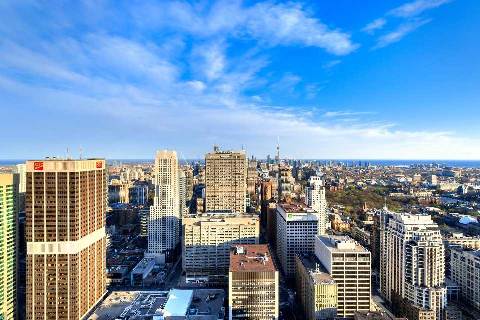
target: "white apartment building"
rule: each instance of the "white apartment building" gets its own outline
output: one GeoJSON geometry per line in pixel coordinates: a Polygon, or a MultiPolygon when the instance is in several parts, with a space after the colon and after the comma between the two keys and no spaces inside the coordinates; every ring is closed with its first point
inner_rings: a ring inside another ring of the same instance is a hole
{"type": "Polygon", "coordinates": [[[480,309],[480,250],[476,250],[457,248],[453,248],[451,251],[451,279],[461,287],[461,296],[479,311],[480,309]]]}
{"type": "Polygon", "coordinates": [[[381,270],[380,280],[382,293],[389,302],[393,302],[400,298],[405,299],[413,306],[420,309],[434,310],[437,320],[443,319],[444,315],[443,311],[447,301],[447,292],[445,284],[445,264],[444,247],[438,226],[429,215],[417,215],[406,213],[394,213],[383,211],[381,221],[381,256],[380,260],[381,270]]]}
{"type": "Polygon", "coordinates": [[[309,184],[305,190],[305,201],[306,205],[310,207],[316,211],[319,219],[319,223],[318,234],[322,235],[326,233],[327,225],[328,224],[327,207],[326,193],[324,181],[321,177],[317,176],[312,176],[309,180],[309,184]]]}
{"type": "Polygon", "coordinates": [[[317,236],[315,239],[315,254],[319,260],[326,269],[337,285],[337,319],[353,319],[355,311],[370,311],[371,289],[371,257],[370,252],[348,236],[317,236]]]}
{"type": "Polygon", "coordinates": [[[177,155],[175,151],[163,150],[156,153],[154,172],[154,183],[155,189],[154,204],[150,207],[150,211],[148,223],[148,256],[152,256],[156,257],[158,262],[163,262],[172,252],[179,243],[180,225],[180,220],[181,216],[180,209],[179,174],[177,155]]]}
{"type": "Polygon", "coordinates": [[[315,211],[300,203],[296,203],[290,204],[282,203],[277,205],[276,216],[276,246],[277,256],[282,270],[287,278],[293,278],[295,274],[295,255],[303,253],[313,253],[315,238],[318,232],[318,218],[315,211]]]}

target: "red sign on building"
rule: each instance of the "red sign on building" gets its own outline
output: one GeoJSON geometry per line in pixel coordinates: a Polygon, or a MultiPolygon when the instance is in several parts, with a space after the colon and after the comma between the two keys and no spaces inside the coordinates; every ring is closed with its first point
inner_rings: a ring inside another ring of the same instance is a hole
{"type": "Polygon", "coordinates": [[[103,164],[102,161],[97,161],[96,164],[96,168],[103,168],[103,164]]]}
{"type": "Polygon", "coordinates": [[[34,162],[34,170],[37,171],[43,171],[44,169],[43,164],[45,163],[41,162],[34,162]]]}

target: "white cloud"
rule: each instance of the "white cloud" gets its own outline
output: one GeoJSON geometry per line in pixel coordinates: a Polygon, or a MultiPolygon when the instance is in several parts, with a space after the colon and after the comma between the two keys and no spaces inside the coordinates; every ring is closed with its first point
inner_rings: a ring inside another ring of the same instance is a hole
{"type": "Polygon", "coordinates": [[[383,28],[386,25],[387,21],[385,18],[379,18],[375,20],[366,25],[362,30],[363,31],[367,33],[372,34],[377,30],[379,30],[383,28]]]}
{"type": "Polygon", "coordinates": [[[399,17],[406,18],[417,16],[426,11],[432,9],[436,8],[447,3],[451,2],[451,0],[418,0],[406,3],[394,9],[389,12],[391,15],[399,17]]]}
{"type": "Polygon", "coordinates": [[[278,3],[271,1],[260,2],[252,6],[244,6],[241,1],[216,1],[211,7],[199,5],[193,5],[181,2],[167,2],[160,5],[156,4],[149,4],[133,7],[133,15],[141,26],[153,28],[159,28],[164,27],[179,30],[202,37],[243,37],[252,38],[268,45],[297,45],[319,47],[332,54],[339,55],[345,55],[354,51],[359,45],[352,42],[348,33],[329,27],[311,14],[299,4],[291,3],[278,3]]]}
{"type": "Polygon", "coordinates": [[[332,60],[330,61],[329,61],[323,64],[322,67],[325,69],[330,69],[337,65],[341,63],[341,60],[332,60]]]}
{"type": "Polygon", "coordinates": [[[430,22],[432,19],[420,19],[418,20],[414,20],[406,22],[402,24],[396,29],[378,38],[377,43],[373,49],[381,48],[385,47],[391,44],[399,41],[407,35],[422,26],[430,22]]]}

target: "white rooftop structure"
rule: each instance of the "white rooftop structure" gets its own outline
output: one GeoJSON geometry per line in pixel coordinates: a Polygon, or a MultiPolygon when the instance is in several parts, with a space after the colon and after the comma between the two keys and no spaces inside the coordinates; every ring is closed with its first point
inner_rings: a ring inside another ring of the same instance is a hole
{"type": "Polygon", "coordinates": [[[169,294],[167,302],[165,305],[163,314],[166,318],[167,316],[171,317],[184,317],[187,315],[188,309],[192,301],[193,297],[193,290],[186,290],[172,289],[169,294]]]}

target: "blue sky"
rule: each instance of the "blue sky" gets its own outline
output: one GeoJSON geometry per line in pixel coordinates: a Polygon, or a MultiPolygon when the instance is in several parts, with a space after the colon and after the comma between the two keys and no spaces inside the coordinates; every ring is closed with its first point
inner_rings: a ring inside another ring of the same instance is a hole
{"type": "Polygon", "coordinates": [[[176,149],[182,158],[201,158],[215,143],[226,149],[239,149],[244,145],[249,153],[261,158],[273,153],[279,137],[283,156],[293,158],[436,159],[480,159],[480,41],[480,6],[476,0],[359,1],[351,0],[290,2],[270,1],[71,1],[27,1],[1,1],[0,10],[0,108],[3,137],[0,141],[0,159],[64,156],[68,147],[74,156],[82,147],[84,155],[112,158],[153,158],[156,149],[176,149]]]}

